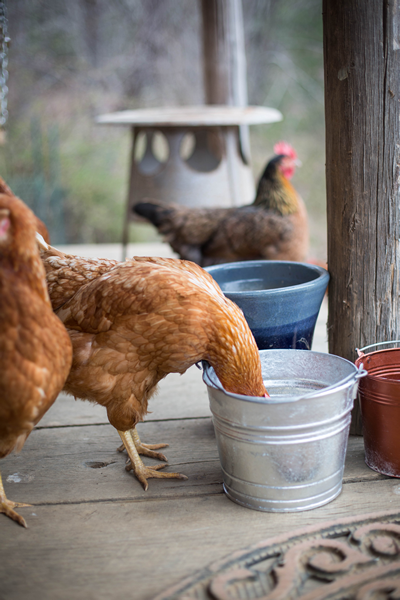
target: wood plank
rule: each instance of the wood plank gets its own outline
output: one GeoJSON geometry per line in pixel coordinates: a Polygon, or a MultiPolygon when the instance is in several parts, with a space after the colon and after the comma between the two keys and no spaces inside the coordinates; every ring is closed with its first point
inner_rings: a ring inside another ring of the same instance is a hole
{"type": "MultiPolygon", "coordinates": [[[[188,476],[188,481],[151,479],[146,493],[134,476],[125,470],[126,453],[117,452],[120,439],[115,429],[109,425],[34,430],[28,439],[22,452],[18,455],[13,454],[3,460],[0,466],[7,495],[13,500],[36,504],[82,502],[90,502],[119,499],[138,500],[173,497],[183,497],[193,494],[222,493],[222,478],[211,418],[202,419],[139,424],[138,430],[144,442],[158,443],[165,442],[171,444],[164,451],[169,461],[165,471],[182,473],[188,476]]],[[[156,464],[160,462],[144,456],[143,460],[147,465],[156,464]]]]}
{"type": "MultiPolygon", "coordinates": [[[[121,255],[122,247],[119,242],[114,244],[73,244],[57,245],[57,249],[65,253],[90,258],[107,258],[117,260],[121,260],[121,255]]],[[[140,256],[156,256],[170,258],[176,258],[177,254],[172,250],[169,244],[162,242],[153,242],[149,243],[140,243],[128,244],[127,249],[127,257],[140,256]]]]}
{"type": "MultiPolygon", "coordinates": [[[[183,473],[189,477],[187,481],[173,480],[150,480],[148,489],[146,493],[134,476],[125,471],[126,454],[119,453],[116,449],[119,444],[119,437],[111,425],[41,429],[33,431],[20,455],[13,454],[2,461],[1,468],[7,495],[14,500],[36,504],[124,500],[139,501],[160,498],[173,498],[209,494],[222,493],[222,475],[211,417],[203,419],[144,423],[137,427],[143,440],[154,443],[167,442],[171,445],[164,450],[169,462],[166,471],[183,473]]],[[[344,478],[344,482],[369,481],[386,478],[365,466],[362,438],[351,436],[349,443],[344,478]]],[[[144,457],[144,463],[157,464],[154,460],[144,457]]]]}
{"type": "Polygon", "coordinates": [[[387,477],[369,468],[365,463],[364,443],[362,437],[352,435],[349,437],[343,481],[345,483],[349,483],[361,481],[367,481],[387,479],[387,477]]]}
{"type": "Polygon", "coordinates": [[[29,522],[30,530],[24,530],[5,518],[1,518],[0,569],[0,599],[5,600],[51,600],[129,598],[148,600],[183,578],[232,552],[274,536],[302,527],[320,524],[328,520],[380,510],[389,510],[398,504],[400,487],[397,480],[390,480],[348,484],[337,499],[324,507],[300,513],[278,514],[257,512],[238,506],[222,495],[189,498],[172,501],[158,500],[143,502],[103,502],[88,504],[39,507],[20,509],[29,522]]]}
{"type": "MultiPolygon", "coordinates": [[[[183,375],[171,374],[159,384],[158,392],[149,402],[150,413],[146,417],[146,421],[182,418],[209,417],[210,413],[207,389],[202,380],[202,372],[194,365],[183,375]]],[[[38,428],[73,425],[94,424],[103,424],[108,423],[106,411],[104,407],[80,400],[76,401],[70,396],[61,393],[55,403],[39,423],[38,428]]]]}

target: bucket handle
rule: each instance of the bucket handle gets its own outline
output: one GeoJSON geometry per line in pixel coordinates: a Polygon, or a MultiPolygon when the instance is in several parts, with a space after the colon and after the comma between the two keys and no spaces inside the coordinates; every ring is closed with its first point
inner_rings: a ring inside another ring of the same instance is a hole
{"type": "Polygon", "coordinates": [[[366,371],[364,368],[364,366],[362,362],[359,367],[358,371],[355,376],[356,381],[368,375],[367,369],[366,371]]]}
{"type": "MultiPolygon", "coordinates": [[[[353,394],[354,387],[358,384],[358,380],[368,375],[368,372],[364,368],[363,364],[360,364],[357,370],[356,374],[352,373],[347,376],[342,380],[334,385],[337,386],[339,383],[341,387],[349,381],[350,381],[354,378],[355,379],[354,383],[351,387],[348,392],[349,399],[353,394]]],[[[321,390],[317,390],[311,393],[304,397],[308,398],[312,398],[314,396],[318,396],[321,392],[321,390]]],[[[328,389],[333,386],[328,386],[328,388],[324,388],[324,390],[328,389]]],[[[301,400],[303,397],[301,397],[297,400],[301,400]]]]}
{"type": "MultiPolygon", "coordinates": [[[[356,374],[352,373],[347,376],[342,380],[339,382],[341,387],[349,381],[353,379],[353,378],[356,380],[355,383],[360,379],[367,375],[369,373],[363,368],[363,364],[360,364],[356,373],[356,374]]],[[[309,397],[313,395],[319,395],[321,391],[322,390],[317,390],[311,394],[307,395],[307,397],[309,397]]]]}
{"type": "Polygon", "coordinates": [[[359,357],[365,352],[363,351],[373,347],[378,346],[392,344],[396,344],[394,343],[400,344],[400,340],[395,340],[391,341],[386,341],[378,343],[368,345],[362,348],[356,348],[357,353],[359,357]]]}
{"type": "Polygon", "coordinates": [[[358,371],[355,376],[355,381],[348,394],[348,398],[350,399],[354,397],[354,392],[355,386],[357,386],[360,379],[368,375],[368,371],[364,369],[364,366],[362,362],[359,366],[358,371]]]}

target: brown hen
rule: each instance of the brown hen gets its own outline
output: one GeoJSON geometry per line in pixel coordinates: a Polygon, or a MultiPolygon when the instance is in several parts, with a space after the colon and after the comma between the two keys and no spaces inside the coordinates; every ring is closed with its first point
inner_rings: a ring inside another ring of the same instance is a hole
{"type": "Polygon", "coordinates": [[[129,455],[131,468],[146,490],[148,486],[147,479],[168,477],[185,478],[178,473],[159,473],[158,469],[165,465],[150,467],[143,465],[139,453],[166,461],[164,455],[152,451],[165,445],[144,445],[140,441],[134,426],[146,416],[148,403],[160,380],[170,373],[184,373],[190,366],[203,360],[208,361],[214,368],[223,386],[230,392],[254,396],[264,396],[266,392],[262,379],[259,355],[255,341],[241,310],[223,295],[219,287],[209,274],[193,263],[172,259],[138,257],[116,264],[112,261],[90,261],[61,253],[49,247],[42,254],[54,309],[67,328],[73,345],[73,363],[64,390],[76,397],[98,403],[106,407],[109,421],[117,430],[129,455]]]}
{"type": "Polygon", "coordinates": [[[299,261],[306,260],[309,241],[307,212],[303,201],[290,182],[297,163],[297,155],[293,148],[285,142],[278,142],[274,148],[276,155],[268,163],[260,179],[253,204],[234,208],[191,208],[149,200],[136,204],[133,209],[137,214],[146,218],[155,226],[172,248],[183,259],[191,260],[204,267],[219,263],[257,259],[299,261]]]}
{"type": "MultiPolygon", "coordinates": [[[[53,313],[47,289],[44,269],[39,254],[35,237],[36,219],[32,211],[10,192],[0,193],[0,412],[0,458],[7,456],[13,449],[20,451],[33,428],[52,404],[61,390],[68,374],[72,358],[72,349],[69,337],[59,318],[53,313]]],[[[0,475],[0,511],[26,527],[25,520],[13,509],[19,506],[28,506],[10,501],[6,497],[0,475]]]]}

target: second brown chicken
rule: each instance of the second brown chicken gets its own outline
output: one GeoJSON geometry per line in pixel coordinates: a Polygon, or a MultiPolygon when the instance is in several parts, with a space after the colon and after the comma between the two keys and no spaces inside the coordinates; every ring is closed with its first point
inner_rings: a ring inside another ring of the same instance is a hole
{"type": "Polygon", "coordinates": [[[268,163],[258,183],[256,197],[252,204],[233,208],[191,207],[166,203],[150,199],[141,201],[133,207],[134,212],[150,221],[164,237],[174,251],[183,259],[191,260],[204,267],[216,264],[237,261],[262,259],[269,260],[305,261],[308,253],[309,237],[307,212],[304,202],[290,182],[298,163],[296,151],[286,142],[278,142],[274,147],[275,155],[268,163]]]}
{"type": "Polygon", "coordinates": [[[259,353],[254,339],[241,310],[223,295],[219,287],[207,272],[193,263],[174,259],[150,258],[135,258],[119,264],[114,261],[86,259],[64,254],[42,244],[42,258],[45,266],[50,296],[54,310],[66,327],[73,345],[73,364],[64,389],[77,398],[85,399],[105,406],[110,423],[117,429],[130,458],[130,466],[146,490],[149,478],[186,478],[178,473],[160,473],[158,469],[166,465],[144,466],[138,454],[166,460],[162,454],[153,451],[164,445],[142,445],[135,428],[136,424],[146,416],[149,398],[154,394],[158,382],[170,373],[184,373],[190,366],[203,360],[208,361],[214,368],[224,388],[230,392],[253,396],[263,396],[267,394],[263,383],[259,353]]]}
{"type": "MultiPolygon", "coordinates": [[[[64,327],[52,310],[45,279],[45,271],[38,252],[35,234],[37,219],[33,213],[0,179],[0,388],[0,460],[14,451],[21,450],[33,429],[54,402],[66,379],[72,361],[72,349],[69,337],[64,327]]],[[[14,509],[26,505],[10,500],[6,496],[0,474],[0,512],[26,527],[25,519],[14,509]]]]}

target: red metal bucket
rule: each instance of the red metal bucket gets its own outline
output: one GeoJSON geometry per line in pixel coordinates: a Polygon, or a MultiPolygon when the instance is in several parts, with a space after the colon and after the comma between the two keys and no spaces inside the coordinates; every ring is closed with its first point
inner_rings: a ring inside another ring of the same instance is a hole
{"type": "MultiPolygon", "coordinates": [[[[372,346],[368,346],[358,351],[359,357],[355,362],[358,368],[362,363],[368,374],[359,383],[358,394],[361,410],[365,451],[365,462],[371,469],[392,477],[400,477],[400,348],[381,350],[366,354],[362,351],[372,346]]],[[[387,343],[399,343],[397,342],[383,342],[387,343]]],[[[381,344],[373,344],[377,346],[381,344]]]]}

